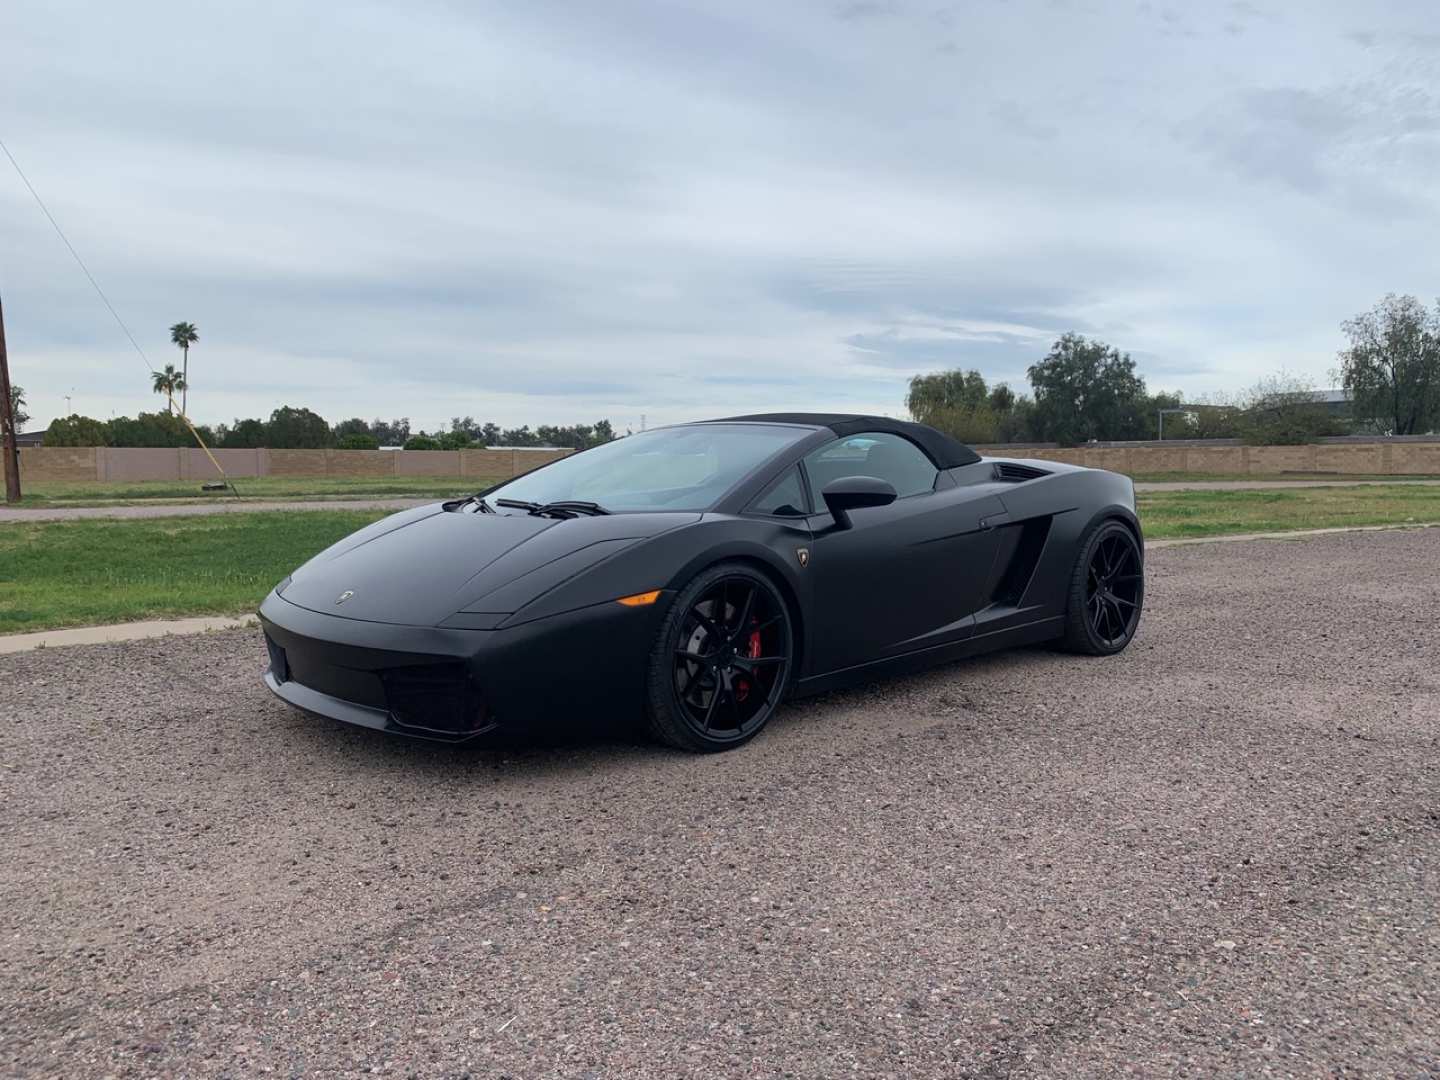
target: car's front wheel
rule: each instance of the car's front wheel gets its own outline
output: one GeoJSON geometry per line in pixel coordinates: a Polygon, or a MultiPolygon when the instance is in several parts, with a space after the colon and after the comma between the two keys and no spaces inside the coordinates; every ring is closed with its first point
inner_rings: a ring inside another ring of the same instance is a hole
{"type": "Polygon", "coordinates": [[[1132,639],[1138,626],[1144,599],[1143,553],[1135,534],[1123,522],[1108,518],[1095,526],[1082,543],[1070,584],[1064,646],[1071,651],[1094,655],[1110,655],[1122,651],[1132,639]]]}
{"type": "Polygon", "coordinates": [[[701,572],[677,594],[655,640],[649,664],[647,714],[652,734],[674,747],[696,752],[713,752],[733,748],[751,739],[765,726],[783,696],[793,669],[794,633],[786,601],[774,583],[761,572],[743,563],[724,563],[701,572]]]}

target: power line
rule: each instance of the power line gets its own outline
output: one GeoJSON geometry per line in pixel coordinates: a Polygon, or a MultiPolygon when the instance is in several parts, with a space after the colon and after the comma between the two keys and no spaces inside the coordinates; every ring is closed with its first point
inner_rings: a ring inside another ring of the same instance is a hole
{"type": "Polygon", "coordinates": [[[24,184],[67,249],[146,366],[147,373],[154,370],[147,356],[75,249],[6,145],[0,139],[0,146],[24,184]]]}

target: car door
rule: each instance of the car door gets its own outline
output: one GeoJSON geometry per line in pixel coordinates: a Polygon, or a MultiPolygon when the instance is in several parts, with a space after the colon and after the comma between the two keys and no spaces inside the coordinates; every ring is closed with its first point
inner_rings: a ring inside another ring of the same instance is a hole
{"type": "Polygon", "coordinates": [[[962,639],[974,631],[974,612],[984,604],[982,593],[997,547],[992,523],[1006,512],[1000,497],[956,487],[948,475],[939,471],[919,447],[897,434],[873,432],[847,436],[814,451],[802,462],[813,495],[812,536],[808,571],[811,575],[813,622],[807,637],[811,643],[809,673],[821,674],[962,639]],[[829,481],[855,475],[878,477],[894,485],[899,497],[889,505],[851,511],[849,528],[839,528],[825,508],[821,492],[829,481]]]}

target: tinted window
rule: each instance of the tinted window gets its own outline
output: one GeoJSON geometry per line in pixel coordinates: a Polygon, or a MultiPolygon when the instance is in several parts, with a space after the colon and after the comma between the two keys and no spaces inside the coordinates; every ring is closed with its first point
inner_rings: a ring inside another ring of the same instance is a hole
{"type": "Polygon", "coordinates": [[[850,476],[867,476],[882,479],[890,483],[901,498],[933,490],[938,472],[926,455],[914,444],[902,437],[887,433],[872,432],[853,435],[822,447],[805,458],[805,465],[817,497],[827,484],[837,479],[850,476]]]}
{"type": "Polygon", "coordinates": [[[812,433],[807,428],[748,424],[711,424],[707,423],[652,430],[620,439],[566,458],[500,486],[487,496],[492,505],[499,498],[545,503],[563,500],[593,501],[612,511],[677,510],[707,510],[732,486],[787,445],[812,433]]]}
{"type": "Polygon", "coordinates": [[[791,469],[770,486],[768,490],[757,499],[751,509],[755,513],[779,516],[802,516],[808,512],[808,502],[799,467],[791,469]]]}

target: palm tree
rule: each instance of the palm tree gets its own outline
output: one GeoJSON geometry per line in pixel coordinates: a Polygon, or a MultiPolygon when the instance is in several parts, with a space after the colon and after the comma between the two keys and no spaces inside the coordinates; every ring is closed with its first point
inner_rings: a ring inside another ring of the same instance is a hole
{"type": "Polygon", "coordinates": [[[176,370],[173,364],[167,364],[162,371],[152,371],[153,391],[158,394],[163,394],[167,397],[168,409],[173,415],[174,409],[173,397],[176,392],[183,393],[187,386],[182,372],[176,370]]]}
{"type": "Polygon", "coordinates": [[[170,328],[171,342],[181,348],[183,353],[183,369],[181,375],[181,385],[177,388],[182,394],[182,402],[181,413],[187,416],[188,396],[188,350],[190,345],[198,340],[198,332],[195,325],[187,322],[178,322],[170,328]]]}

